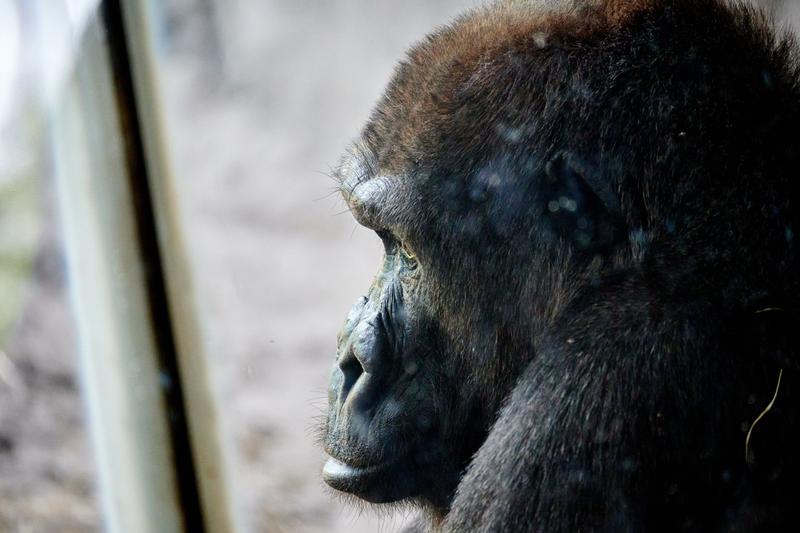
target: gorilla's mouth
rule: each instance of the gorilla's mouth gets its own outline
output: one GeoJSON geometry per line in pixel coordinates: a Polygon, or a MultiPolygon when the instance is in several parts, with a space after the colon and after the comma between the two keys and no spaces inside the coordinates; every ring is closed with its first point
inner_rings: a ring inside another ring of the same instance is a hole
{"type": "Polygon", "coordinates": [[[392,460],[368,466],[352,466],[330,456],[323,468],[323,480],[331,487],[339,491],[355,495],[371,503],[384,503],[399,500],[408,494],[399,494],[397,490],[390,487],[385,486],[387,480],[397,479],[401,465],[402,460],[392,460]]]}

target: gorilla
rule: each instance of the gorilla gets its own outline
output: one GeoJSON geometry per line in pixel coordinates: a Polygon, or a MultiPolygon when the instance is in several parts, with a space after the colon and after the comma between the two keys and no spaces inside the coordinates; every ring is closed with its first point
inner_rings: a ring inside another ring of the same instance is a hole
{"type": "Polygon", "coordinates": [[[356,221],[377,233],[386,248],[382,264],[366,295],[356,301],[341,331],[329,388],[329,409],[320,440],[328,457],[322,479],[337,492],[365,502],[410,504],[420,509],[414,531],[651,532],[797,532],[800,478],[800,263],[794,240],[800,226],[800,56],[794,41],[753,8],[720,0],[503,0],[463,15],[409,50],[368,122],[335,171],[342,194],[356,221]]]}

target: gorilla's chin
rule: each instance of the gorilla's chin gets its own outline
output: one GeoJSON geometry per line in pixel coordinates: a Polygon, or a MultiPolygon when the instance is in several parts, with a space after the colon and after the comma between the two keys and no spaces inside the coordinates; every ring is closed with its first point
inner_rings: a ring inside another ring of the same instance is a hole
{"type": "Polygon", "coordinates": [[[348,465],[330,456],[323,468],[323,480],[331,487],[339,491],[351,494],[371,503],[388,503],[398,501],[413,496],[416,484],[403,467],[403,460],[390,461],[365,467],[348,465]]]}

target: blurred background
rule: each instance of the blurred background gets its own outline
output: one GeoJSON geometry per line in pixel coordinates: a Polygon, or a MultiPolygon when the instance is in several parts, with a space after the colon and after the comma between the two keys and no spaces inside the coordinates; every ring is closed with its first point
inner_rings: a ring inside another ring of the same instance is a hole
{"type": "MultiPolygon", "coordinates": [[[[324,412],[327,375],[335,354],[335,336],[352,301],[366,290],[382,253],[378,239],[357,225],[347,213],[328,175],[347,142],[357,135],[398,60],[409,45],[479,0],[407,0],[402,3],[370,0],[153,0],[158,83],[163,96],[167,152],[172,162],[182,231],[186,240],[212,376],[213,396],[220,410],[234,503],[247,532],[395,531],[405,518],[357,512],[328,493],[318,474],[325,457],[315,443],[315,428],[324,412]]],[[[95,14],[95,0],[0,0],[0,532],[100,532],[103,526],[81,385],[76,328],[70,305],[70,276],[66,269],[52,177],[59,162],[53,157],[49,118],[77,58],[82,30],[95,14]]],[[[800,21],[800,1],[756,1],[787,26],[800,21]]],[[[101,138],[92,150],[105,150],[101,138]]]]}

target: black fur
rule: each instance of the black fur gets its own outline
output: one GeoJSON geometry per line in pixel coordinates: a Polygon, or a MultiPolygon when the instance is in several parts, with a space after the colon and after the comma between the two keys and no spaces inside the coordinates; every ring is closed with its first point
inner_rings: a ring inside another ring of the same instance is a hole
{"type": "Polygon", "coordinates": [[[339,167],[343,193],[357,220],[379,232],[386,246],[386,260],[367,297],[358,301],[344,328],[332,377],[324,447],[340,466],[325,472],[330,485],[373,502],[415,501],[426,511],[418,527],[455,531],[614,532],[765,532],[798,530],[795,505],[800,501],[800,389],[797,330],[800,318],[800,273],[794,238],[800,226],[800,91],[796,45],[790,38],[777,36],[759,13],[713,0],[585,0],[545,8],[516,0],[471,12],[414,47],[400,67],[362,135],[339,167]],[[781,370],[781,385],[772,408],[753,429],[746,458],[745,441],[753,422],[772,399],[781,370]]]}

